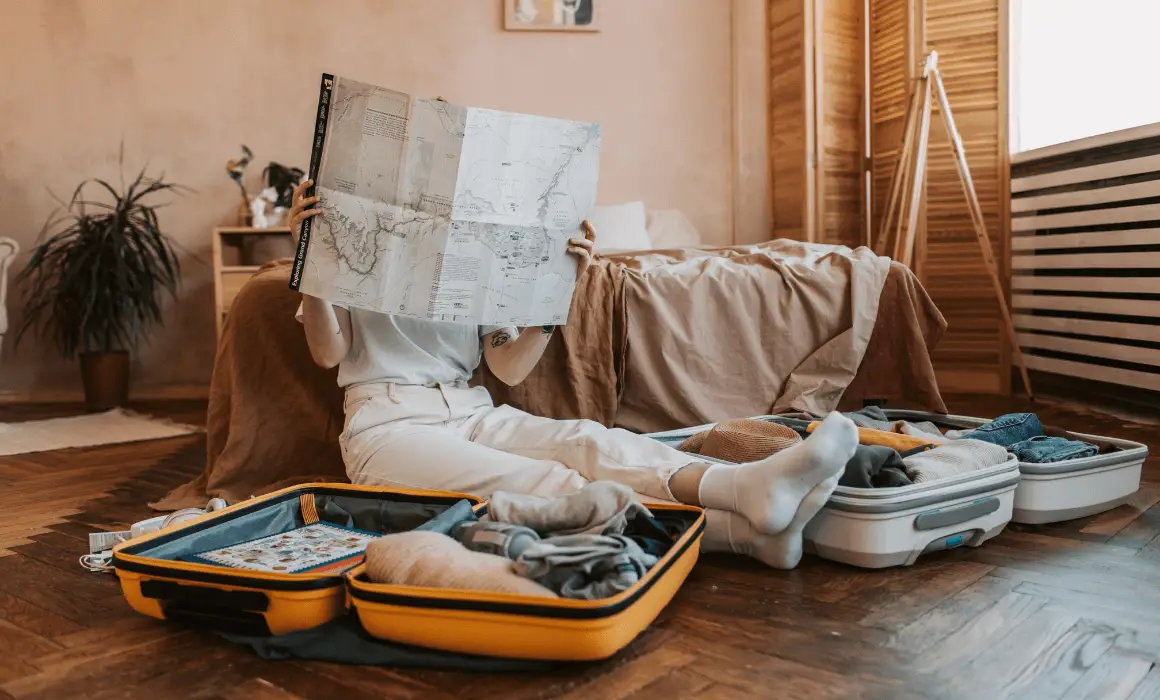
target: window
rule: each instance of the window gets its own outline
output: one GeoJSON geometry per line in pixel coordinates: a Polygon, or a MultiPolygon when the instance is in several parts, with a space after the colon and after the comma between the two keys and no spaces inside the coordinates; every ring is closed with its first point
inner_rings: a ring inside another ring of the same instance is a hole
{"type": "Polygon", "coordinates": [[[1011,45],[1011,146],[1014,153],[1160,121],[1160,0],[1012,0],[1011,45]]]}

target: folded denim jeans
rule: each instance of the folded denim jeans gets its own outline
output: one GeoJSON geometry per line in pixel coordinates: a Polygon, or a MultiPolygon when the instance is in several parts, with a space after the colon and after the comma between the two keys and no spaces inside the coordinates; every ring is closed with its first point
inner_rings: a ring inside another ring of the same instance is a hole
{"type": "Polygon", "coordinates": [[[1001,416],[978,428],[962,435],[959,439],[972,439],[1007,447],[1026,441],[1034,437],[1043,436],[1043,427],[1038,417],[1032,413],[1015,413],[1001,416]]]}
{"type": "Polygon", "coordinates": [[[1017,443],[1008,447],[1009,452],[1013,453],[1020,462],[1037,463],[1048,463],[1093,456],[1099,453],[1099,447],[1085,442],[1058,437],[1044,436],[1037,436],[1017,443]]]}

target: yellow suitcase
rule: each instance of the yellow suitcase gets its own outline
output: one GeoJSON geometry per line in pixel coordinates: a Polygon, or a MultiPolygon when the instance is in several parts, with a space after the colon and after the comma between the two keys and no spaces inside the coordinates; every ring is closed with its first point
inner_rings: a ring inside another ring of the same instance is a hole
{"type": "Polygon", "coordinates": [[[684,532],[637,585],[613,597],[597,600],[551,599],[475,591],[460,591],[371,583],[362,566],[352,571],[349,578],[351,602],[364,629],[379,639],[476,655],[559,661],[598,660],[615,654],[648,627],[676,593],[697,561],[704,524],[703,511],[692,506],[648,503],[649,508],[657,518],[676,525],[684,532]]]}
{"type": "Polygon", "coordinates": [[[456,493],[327,483],[296,486],[255,498],[195,520],[118,545],[113,552],[113,563],[127,601],[138,613],[229,633],[252,636],[280,635],[316,627],[354,610],[364,629],[375,638],[433,649],[497,657],[545,660],[596,660],[616,654],[650,624],[678,590],[697,560],[705,519],[700,508],[676,504],[648,504],[655,517],[681,535],[639,583],[615,597],[592,601],[533,598],[489,592],[382,585],[367,580],[362,564],[346,572],[278,573],[231,568],[188,560],[193,554],[277,534],[318,521],[378,534],[415,529],[456,507],[484,515],[487,504],[476,497],[456,493]]]}
{"type": "Polygon", "coordinates": [[[180,559],[184,556],[218,547],[230,546],[322,520],[331,522],[344,510],[367,531],[387,514],[409,529],[436,516],[463,500],[479,505],[480,498],[446,492],[394,489],[336,484],[305,484],[251,499],[195,520],[119,544],[113,551],[113,564],[128,602],[136,611],[160,619],[178,620],[220,631],[248,635],[281,634],[313,628],[347,612],[347,588],[344,573],[278,573],[237,569],[180,559]]]}

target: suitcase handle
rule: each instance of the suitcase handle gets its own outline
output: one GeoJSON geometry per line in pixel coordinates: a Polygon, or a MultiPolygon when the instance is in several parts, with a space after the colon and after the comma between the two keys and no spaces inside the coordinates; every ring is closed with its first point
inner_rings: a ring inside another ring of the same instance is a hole
{"type": "Polygon", "coordinates": [[[162,612],[165,619],[200,628],[246,636],[269,636],[271,632],[264,614],[270,604],[266,594],[258,591],[224,590],[214,588],[181,584],[176,582],[152,580],[141,582],[141,592],[144,597],[161,601],[162,612]]]}
{"type": "Polygon", "coordinates": [[[194,604],[178,603],[162,603],[162,609],[165,619],[188,626],[222,633],[253,637],[269,637],[272,633],[264,613],[215,608],[211,606],[198,606],[194,604]]]}
{"type": "Polygon", "coordinates": [[[265,612],[269,606],[268,596],[261,591],[225,590],[210,587],[187,585],[171,581],[152,580],[141,582],[141,594],[145,597],[173,603],[210,607],[221,610],[231,610],[257,612],[265,612]]]}
{"type": "Polygon", "coordinates": [[[966,503],[949,507],[924,512],[915,516],[914,525],[917,530],[931,530],[962,523],[992,513],[999,509],[1001,503],[995,495],[966,503]]]}

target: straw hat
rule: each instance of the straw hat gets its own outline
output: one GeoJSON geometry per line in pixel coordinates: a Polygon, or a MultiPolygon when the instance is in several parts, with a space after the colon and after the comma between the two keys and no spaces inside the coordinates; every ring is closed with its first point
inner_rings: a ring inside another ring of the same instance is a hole
{"type": "Polygon", "coordinates": [[[802,438],[796,431],[782,424],[753,419],[738,419],[718,423],[712,429],[694,434],[678,446],[679,450],[730,462],[742,463],[760,460],[800,442],[802,438]]]}

